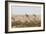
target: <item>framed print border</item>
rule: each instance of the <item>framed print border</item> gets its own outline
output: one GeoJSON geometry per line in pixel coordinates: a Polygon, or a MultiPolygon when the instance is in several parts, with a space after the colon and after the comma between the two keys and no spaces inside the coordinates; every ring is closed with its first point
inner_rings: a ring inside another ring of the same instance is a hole
{"type": "Polygon", "coordinates": [[[5,1],[5,33],[13,33],[24,32],[34,32],[41,31],[45,31],[45,3],[39,2],[32,2],[20,1],[5,1]],[[43,30],[34,30],[22,31],[18,31],[12,32],[8,32],[8,2],[14,2],[23,3],[27,3],[38,4],[43,4],[43,22],[44,22],[43,26],[43,30]]]}

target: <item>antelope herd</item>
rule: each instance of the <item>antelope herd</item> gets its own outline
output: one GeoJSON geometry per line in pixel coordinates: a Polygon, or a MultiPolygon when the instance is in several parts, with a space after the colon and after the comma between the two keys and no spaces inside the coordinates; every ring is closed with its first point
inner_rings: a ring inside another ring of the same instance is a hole
{"type": "Polygon", "coordinates": [[[18,16],[13,16],[11,17],[12,27],[40,27],[41,25],[41,17],[38,15],[27,15],[29,16],[23,15],[16,15],[18,16]]]}

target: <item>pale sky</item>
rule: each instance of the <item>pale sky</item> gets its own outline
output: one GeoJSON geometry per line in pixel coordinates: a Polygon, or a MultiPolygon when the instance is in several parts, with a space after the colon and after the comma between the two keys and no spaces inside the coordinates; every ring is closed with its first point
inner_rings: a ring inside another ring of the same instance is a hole
{"type": "Polygon", "coordinates": [[[26,12],[28,15],[32,14],[41,15],[41,7],[39,6],[40,7],[34,6],[13,6],[12,4],[11,9],[11,14],[14,15],[25,15],[26,12]]]}

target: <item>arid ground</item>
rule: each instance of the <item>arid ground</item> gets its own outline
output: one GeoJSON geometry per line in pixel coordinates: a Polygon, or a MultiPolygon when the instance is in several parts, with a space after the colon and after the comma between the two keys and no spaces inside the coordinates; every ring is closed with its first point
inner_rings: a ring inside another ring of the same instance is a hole
{"type": "Polygon", "coordinates": [[[16,15],[18,16],[13,16],[11,17],[12,21],[11,20],[12,24],[12,27],[40,27],[41,25],[41,16],[37,15],[16,15]]]}

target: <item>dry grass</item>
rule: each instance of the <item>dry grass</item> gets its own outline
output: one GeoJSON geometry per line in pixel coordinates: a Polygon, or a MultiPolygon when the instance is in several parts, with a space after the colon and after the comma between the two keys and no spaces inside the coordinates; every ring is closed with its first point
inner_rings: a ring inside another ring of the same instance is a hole
{"type": "Polygon", "coordinates": [[[19,15],[15,16],[12,16],[11,20],[12,18],[12,27],[40,27],[41,25],[41,20],[40,16],[36,15],[27,15],[29,16],[25,15],[19,15]]]}

